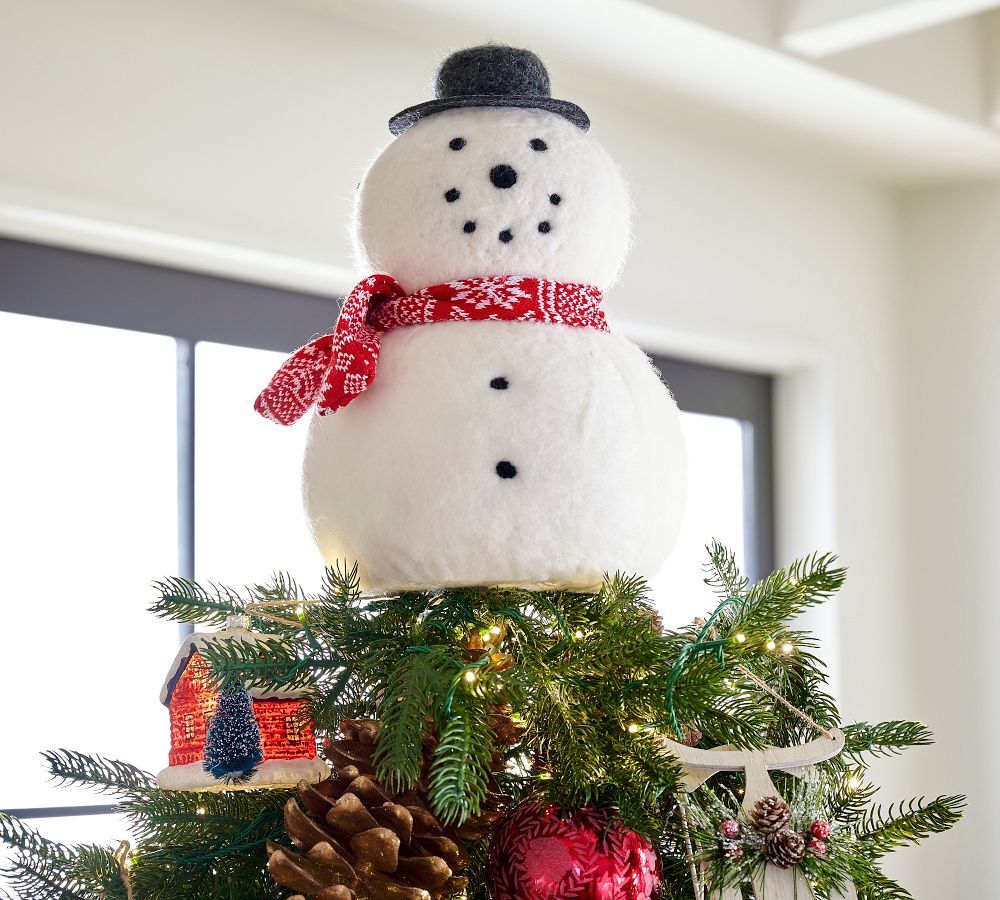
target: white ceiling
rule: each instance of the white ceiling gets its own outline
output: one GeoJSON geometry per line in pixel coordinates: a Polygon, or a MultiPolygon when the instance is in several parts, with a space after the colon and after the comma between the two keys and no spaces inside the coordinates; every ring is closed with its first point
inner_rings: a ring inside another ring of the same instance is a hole
{"type": "Polygon", "coordinates": [[[544,0],[506,0],[501,5],[481,0],[366,0],[288,0],[374,27],[452,47],[489,38],[531,45],[568,65],[605,72],[622,102],[656,107],[658,97],[668,115],[684,115],[683,104],[734,116],[742,129],[781,127],[791,135],[810,137],[859,169],[896,185],[1000,174],[1000,115],[996,112],[1000,83],[1000,13],[1000,0],[544,0]],[[623,80],[635,88],[633,98],[623,88],[623,80]]]}

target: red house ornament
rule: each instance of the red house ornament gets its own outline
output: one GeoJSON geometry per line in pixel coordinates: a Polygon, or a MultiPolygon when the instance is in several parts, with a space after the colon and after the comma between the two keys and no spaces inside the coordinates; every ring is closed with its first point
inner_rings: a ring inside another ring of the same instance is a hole
{"type": "Polygon", "coordinates": [[[328,766],[318,755],[313,726],[303,708],[303,690],[299,688],[253,688],[249,690],[254,715],[260,732],[263,760],[249,779],[236,784],[216,777],[205,770],[205,746],[209,725],[217,707],[219,691],[213,684],[201,651],[214,642],[236,640],[253,645],[270,636],[250,632],[248,616],[232,616],[221,631],[195,633],[184,639],[161,689],[160,700],[169,709],[171,741],[168,766],[157,775],[158,786],[164,790],[212,791],[266,787],[293,787],[301,781],[318,782],[329,776],[328,766]]]}

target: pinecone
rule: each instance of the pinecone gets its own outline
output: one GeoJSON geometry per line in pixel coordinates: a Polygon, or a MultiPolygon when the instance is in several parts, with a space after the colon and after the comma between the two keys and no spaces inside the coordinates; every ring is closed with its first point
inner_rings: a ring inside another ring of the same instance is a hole
{"type": "Polygon", "coordinates": [[[784,800],[777,796],[770,796],[759,799],[752,808],[749,814],[749,820],[754,829],[762,834],[769,835],[783,831],[791,820],[792,813],[790,808],[784,800]]]}
{"type": "Polygon", "coordinates": [[[765,841],[763,848],[764,855],[771,863],[783,869],[790,868],[798,864],[803,860],[806,850],[806,842],[802,835],[794,831],[788,829],[769,834],[765,841]]]}
{"type": "Polygon", "coordinates": [[[469,863],[463,841],[483,839],[503,814],[508,798],[490,793],[480,814],[457,827],[442,826],[430,810],[419,786],[396,795],[389,792],[377,781],[373,759],[378,723],[369,721],[345,721],[341,726],[342,738],[328,741],[324,749],[337,774],[315,786],[303,782],[299,784],[300,799],[291,798],[285,806],[285,824],[292,841],[302,852],[270,844],[268,868],[275,882],[319,900],[441,900],[465,888],[466,880],[458,874],[469,863]]]}

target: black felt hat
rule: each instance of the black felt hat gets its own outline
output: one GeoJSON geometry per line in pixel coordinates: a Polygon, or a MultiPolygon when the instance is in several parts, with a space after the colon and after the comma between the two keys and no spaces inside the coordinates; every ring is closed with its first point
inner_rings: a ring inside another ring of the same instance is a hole
{"type": "Polygon", "coordinates": [[[405,109],[389,119],[389,130],[394,135],[398,135],[427,116],[450,109],[470,107],[514,107],[546,110],[562,116],[586,132],[590,126],[589,116],[578,106],[570,102],[551,98],[549,75],[541,59],[529,50],[499,45],[484,45],[458,51],[447,57],[439,68],[435,83],[435,99],[405,109]]]}

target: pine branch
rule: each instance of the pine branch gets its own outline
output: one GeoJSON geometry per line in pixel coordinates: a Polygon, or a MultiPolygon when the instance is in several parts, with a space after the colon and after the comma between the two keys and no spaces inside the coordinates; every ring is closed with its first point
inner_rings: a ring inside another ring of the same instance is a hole
{"type": "Polygon", "coordinates": [[[920,842],[935,833],[941,833],[953,827],[960,821],[965,804],[964,796],[953,795],[939,797],[930,801],[921,798],[890,807],[885,811],[879,806],[869,812],[857,832],[857,842],[862,853],[873,858],[879,858],[900,847],[920,842]]]}
{"type": "Polygon", "coordinates": [[[432,763],[428,796],[432,809],[444,824],[459,824],[471,815],[477,815],[487,794],[493,743],[493,735],[484,711],[465,699],[456,697],[449,717],[443,724],[439,742],[435,749],[432,763]]]}
{"type": "Polygon", "coordinates": [[[925,725],[919,722],[897,720],[873,724],[861,722],[846,726],[844,730],[846,740],[844,752],[860,763],[866,753],[876,757],[895,755],[910,747],[930,745],[933,741],[932,733],[925,725]]]}
{"type": "Polygon", "coordinates": [[[245,601],[233,590],[220,586],[213,586],[209,589],[192,581],[178,577],[169,577],[153,585],[161,596],[148,610],[156,616],[184,623],[203,624],[213,626],[223,625],[229,616],[245,612],[245,601]]]}
{"type": "Polygon", "coordinates": [[[385,688],[379,707],[380,730],[374,757],[379,778],[394,792],[410,789],[420,776],[423,762],[423,739],[430,719],[435,710],[435,700],[447,692],[450,680],[445,673],[438,670],[439,655],[429,652],[407,654],[385,688]]]}
{"type": "Polygon", "coordinates": [[[75,783],[89,786],[100,792],[122,796],[137,795],[144,796],[157,789],[153,776],[131,764],[116,760],[109,760],[99,756],[92,756],[76,751],[60,749],[41,753],[53,778],[64,784],[75,783]]]}

